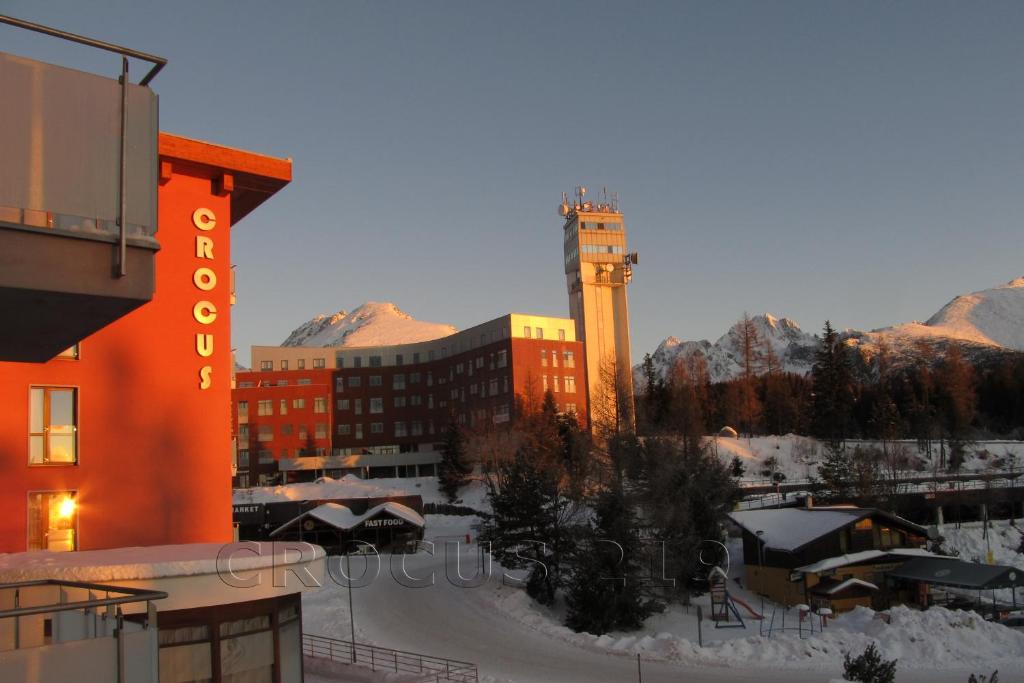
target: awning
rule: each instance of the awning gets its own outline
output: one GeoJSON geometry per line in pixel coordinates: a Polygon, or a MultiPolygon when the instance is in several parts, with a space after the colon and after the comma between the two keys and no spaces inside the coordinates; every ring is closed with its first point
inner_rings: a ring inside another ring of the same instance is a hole
{"type": "Polygon", "coordinates": [[[916,558],[907,562],[900,567],[886,574],[891,577],[917,581],[930,584],[971,589],[986,589],[1007,588],[1024,584],[1024,571],[1008,566],[980,564],[949,558],[916,558]]]}

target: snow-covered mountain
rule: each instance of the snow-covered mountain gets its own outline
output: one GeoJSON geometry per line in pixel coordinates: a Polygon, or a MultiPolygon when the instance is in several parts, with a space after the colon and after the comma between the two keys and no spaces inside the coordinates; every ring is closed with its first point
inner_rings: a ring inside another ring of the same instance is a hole
{"type": "MultiPolygon", "coordinates": [[[[695,341],[680,341],[675,336],[665,339],[652,354],[655,367],[663,376],[679,361],[697,352],[703,356],[707,364],[709,377],[712,382],[724,381],[740,374],[742,370],[742,322],[738,322],[713,344],[707,340],[695,341]]],[[[787,318],[777,318],[768,313],[750,317],[759,338],[769,344],[784,371],[804,374],[810,371],[818,341],[817,337],[804,331],[793,321],[787,318]]]]}
{"type": "MultiPolygon", "coordinates": [[[[869,362],[883,347],[887,349],[893,363],[897,364],[918,358],[925,347],[940,354],[950,345],[958,345],[969,359],[979,363],[1009,353],[1024,353],[1024,276],[997,287],[956,297],[925,322],[911,322],[870,331],[846,330],[840,333],[845,342],[869,362]]],[[[742,354],[741,323],[737,323],[717,341],[679,341],[675,336],[665,339],[652,354],[657,369],[664,374],[680,359],[685,359],[690,353],[701,353],[706,360],[711,381],[723,381],[740,375],[742,354]]],[[[770,343],[784,370],[804,374],[810,372],[819,337],[802,331],[794,321],[765,314],[752,318],[759,336],[770,343]]]]}
{"type": "Polygon", "coordinates": [[[940,350],[952,343],[960,345],[968,355],[976,358],[1007,351],[1024,352],[1024,276],[993,288],[956,297],[925,322],[912,322],[879,329],[864,333],[850,331],[848,343],[870,358],[883,345],[887,346],[897,358],[910,356],[922,345],[940,350]]]}
{"type": "Polygon", "coordinates": [[[458,330],[447,324],[418,321],[391,302],[367,302],[349,312],[342,310],[332,315],[318,315],[292,331],[282,346],[380,346],[428,341],[450,335],[458,330]]]}

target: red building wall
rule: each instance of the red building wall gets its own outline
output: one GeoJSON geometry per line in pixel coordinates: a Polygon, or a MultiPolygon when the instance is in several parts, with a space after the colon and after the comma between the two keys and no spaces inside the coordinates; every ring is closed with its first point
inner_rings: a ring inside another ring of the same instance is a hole
{"type": "MultiPolygon", "coordinates": [[[[79,360],[53,360],[44,364],[0,363],[0,475],[5,483],[0,498],[0,553],[26,550],[28,492],[74,489],[78,506],[78,550],[143,545],[231,541],[231,474],[230,229],[233,203],[238,214],[240,195],[232,192],[234,166],[254,165],[269,158],[160,134],[161,177],[157,239],[162,247],[156,255],[156,293],[151,301],[81,342],[79,360]],[[29,390],[42,384],[78,388],[78,463],[74,465],[28,465],[29,390]],[[201,265],[213,269],[217,283],[211,291],[202,291],[193,283],[193,274],[201,265]],[[193,306],[204,299],[216,307],[216,318],[208,324],[197,323],[193,306]],[[209,209],[217,221],[211,230],[198,230],[192,216],[199,207],[209,209]],[[197,258],[196,235],[213,239],[213,259],[197,258]],[[196,334],[213,335],[213,354],[207,358],[197,354],[196,334]],[[201,368],[210,367],[208,388],[201,388],[201,368]]],[[[280,186],[290,178],[290,162],[274,160],[280,186]]]]}
{"type": "MultiPolygon", "coordinates": [[[[302,395],[301,389],[316,395],[327,393],[329,413],[329,417],[330,443],[315,442],[317,447],[327,446],[327,456],[335,449],[370,449],[383,446],[397,446],[401,450],[418,450],[421,445],[441,442],[446,425],[452,417],[471,429],[514,420],[516,397],[533,393],[537,407],[542,400],[545,375],[561,411],[573,404],[584,428],[587,410],[583,343],[519,338],[503,340],[445,358],[413,364],[320,370],[239,372],[233,397],[233,415],[237,421],[239,401],[247,402],[250,428],[247,442],[239,438],[239,449],[249,449],[249,467],[238,466],[248,477],[248,485],[256,485],[259,475],[273,476],[277,465],[257,462],[258,449],[270,450],[276,462],[285,448],[291,457],[297,457],[296,449],[305,445],[295,438],[299,421],[295,414],[279,415],[280,400],[302,395]],[[269,442],[258,442],[256,422],[273,425],[274,438],[269,442]],[[255,413],[258,400],[272,400],[274,415],[258,417],[255,413]],[[381,398],[382,412],[371,413],[371,399],[381,398]],[[293,424],[292,436],[280,436],[281,424],[293,424]],[[574,378],[575,392],[566,392],[565,376],[574,378]],[[573,367],[565,367],[564,351],[573,353],[573,367]],[[313,386],[300,387],[295,384],[298,378],[310,378],[313,386]],[[396,421],[405,424],[405,436],[395,435],[396,421]],[[404,388],[395,388],[396,375],[404,376],[404,388]],[[383,425],[380,434],[371,430],[374,423],[383,425]],[[348,427],[348,434],[339,433],[338,426],[348,427]],[[559,377],[558,391],[554,391],[554,376],[559,377]],[[362,425],[362,438],[358,438],[356,425],[362,425]],[[358,386],[352,386],[351,378],[358,378],[358,386]],[[406,404],[396,407],[396,397],[406,404]],[[557,366],[550,358],[558,353],[557,366]],[[277,386],[282,379],[289,383],[285,386],[277,386]],[[378,385],[372,383],[374,377],[380,378],[378,385]],[[421,433],[413,432],[417,423],[421,433]]],[[[366,356],[375,355],[367,348],[366,356]]]]}

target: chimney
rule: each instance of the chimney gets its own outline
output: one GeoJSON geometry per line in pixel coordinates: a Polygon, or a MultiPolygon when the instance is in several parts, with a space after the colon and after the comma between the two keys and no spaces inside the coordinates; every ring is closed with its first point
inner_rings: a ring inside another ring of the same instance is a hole
{"type": "Polygon", "coordinates": [[[814,506],[813,495],[808,494],[805,499],[805,509],[812,509],[814,506]]]}

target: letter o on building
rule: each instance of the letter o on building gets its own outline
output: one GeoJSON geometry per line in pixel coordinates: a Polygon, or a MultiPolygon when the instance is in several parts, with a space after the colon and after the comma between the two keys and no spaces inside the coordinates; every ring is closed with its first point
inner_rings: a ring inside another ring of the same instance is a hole
{"type": "Polygon", "coordinates": [[[192,220],[195,227],[201,230],[208,231],[214,229],[216,225],[216,218],[213,211],[204,207],[200,207],[195,210],[192,216],[192,220]]]}
{"type": "Polygon", "coordinates": [[[217,281],[216,275],[214,271],[207,267],[200,267],[193,273],[193,281],[195,286],[202,291],[211,291],[216,287],[217,281]]]}
{"type": "Polygon", "coordinates": [[[211,324],[216,320],[217,314],[216,307],[212,302],[206,301],[198,301],[193,308],[193,315],[196,321],[202,324],[207,325],[211,324]]]}

